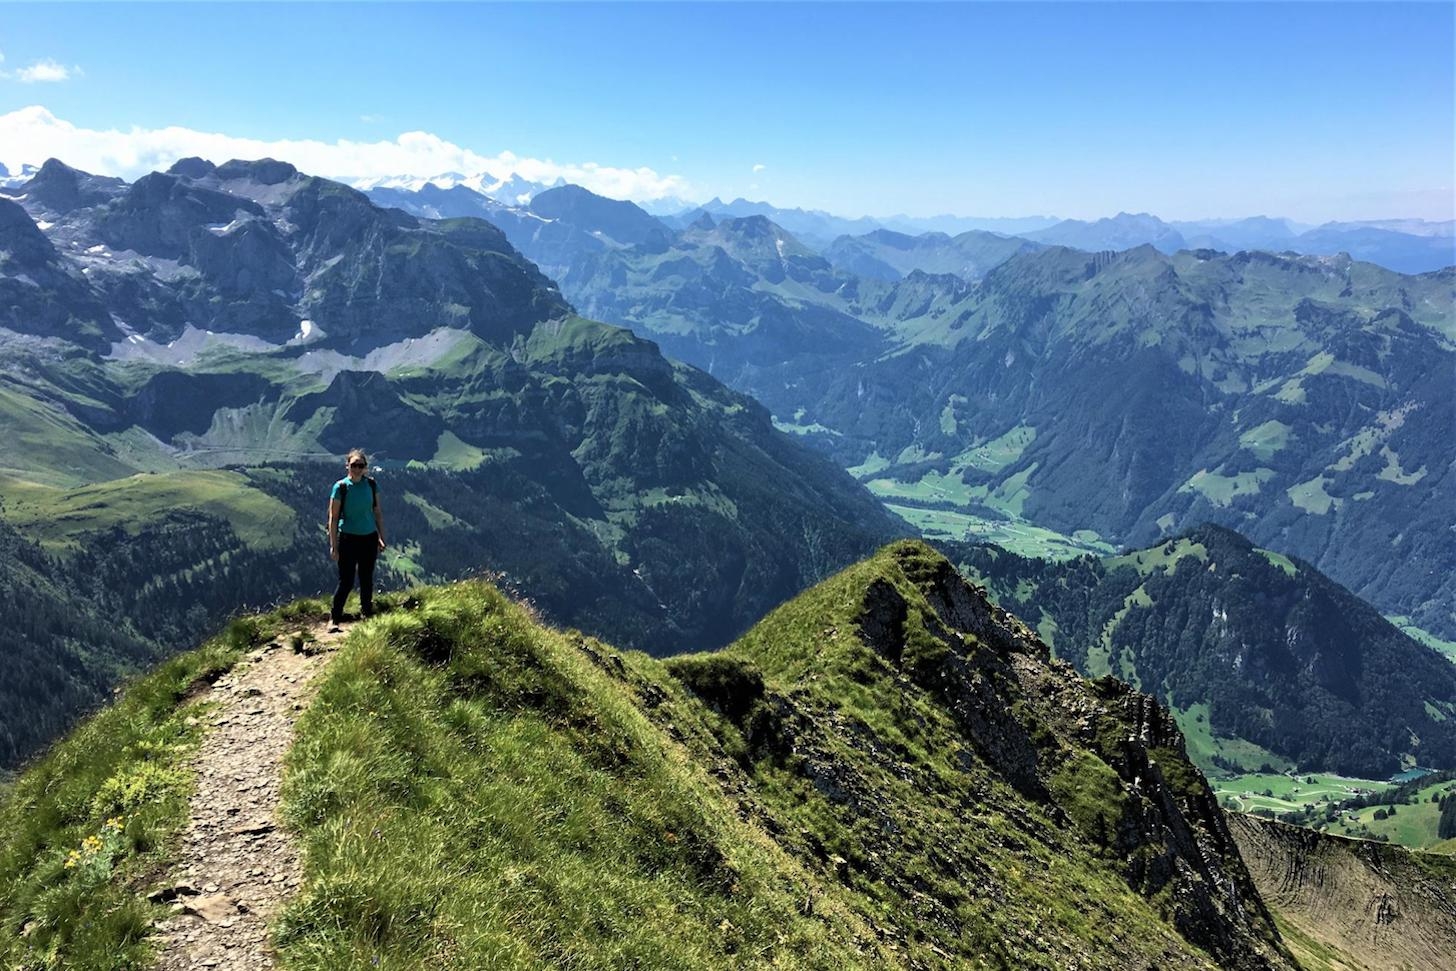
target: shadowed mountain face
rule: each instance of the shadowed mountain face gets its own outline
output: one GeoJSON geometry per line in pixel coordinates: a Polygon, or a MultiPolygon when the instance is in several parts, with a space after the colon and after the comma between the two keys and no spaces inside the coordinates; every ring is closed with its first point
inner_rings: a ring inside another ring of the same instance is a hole
{"type": "Polygon", "coordinates": [[[1216,746],[1203,754],[1205,768],[1257,770],[1270,753],[1307,769],[1332,769],[1363,778],[1385,777],[1412,763],[1432,767],[1456,767],[1456,665],[1394,627],[1373,609],[1303,561],[1256,548],[1235,533],[1216,527],[1205,527],[1150,548],[1100,560],[1088,557],[1056,563],[1022,558],[990,546],[947,544],[947,551],[966,573],[986,585],[1001,605],[1036,624],[1058,654],[1089,676],[1113,675],[1139,686],[1175,708],[1184,725],[1205,715],[1216,746]],[[1258,746],[1242,765],[1230,761],[1232,739],[1258,746]]]}
{"type": "Polygon", "coordinates": [[[120,626],[154,644],[176,645],[236,607],[323,586],[330,570],[317,526],[339,454],[359,443],[373,452],[395,548],[381,561],[389,584],[493,568],[524,584],[552,617],[658,653],[721,644],[778,601],[897,532],[897,523],[839,469],[776,430],[762,407],[622,330],[577,317],[555,287],[491,225],[475,218],[430,221],[374,206],[361,193],[269,160],[218,165],[194,158],[128,185],[104,183],[52,163],[0,207],[0,292],[20,295],[0,321],[0,423],[8,447],[0,460],[7,521],[82,577],[88,556],[105,558],[96,607],[116,611],[120,626]]]}

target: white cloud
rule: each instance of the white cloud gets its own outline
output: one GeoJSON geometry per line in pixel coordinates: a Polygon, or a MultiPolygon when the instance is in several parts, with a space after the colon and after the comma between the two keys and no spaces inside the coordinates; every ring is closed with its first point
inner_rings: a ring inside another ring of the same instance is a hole
{"type": "Polygon", "coordinates": [[[15,78],[23,83],[63,82],[81,74],[80,69],[75,67],[69,68],[51,59],[44,59],[36,62],[15,72],[15,78]]]}
{"type": "Polygon", "coordinates": [[[752,171],[755,175],[765,170],[766,169],[766,165],[760,163],[752,165],[752,171]]]}
{"type": "Polygon", "coordinates": [[[247,138],[180,127],[99,130],[80,127],[57,117],[43,106],[31,106],[0,115],[0,163],[17,172],[22,164],[37,164],[52,156],[87,172],[134,179],[151,171],[165,169],[181,157],[200,156],[219,163],[234,158],[252,159],[269,157],[290,162],[306,173],[341,179],[360,179],[402,175],[430,176],[447,172],[473,173],[487,172],[501,179],[513,172],[530,181],[549,183],[560,178],[613,198],[649,200],[671,196],[692,197],[692,188],[682,176],[661,174],[648,167],[622,168],[590,162],[558,163],[550,159],[523,158],[508,151],[488,156],[423,131],[404,132],[392,140],[369,141],[273,140],[247,138]]]}
{"type": "Polygon", "coordinates": [[[366,124],[377,124],[385,121],[384,116],[376,114],[365,114],[360,116],[360,121],[366,124]]]}

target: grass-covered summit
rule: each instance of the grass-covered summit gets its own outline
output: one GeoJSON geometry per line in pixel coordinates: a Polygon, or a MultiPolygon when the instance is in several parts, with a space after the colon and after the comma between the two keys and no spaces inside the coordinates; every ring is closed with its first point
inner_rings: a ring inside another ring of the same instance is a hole
{"type": "MultiPolygon", "coordinates": [[[[351,635],[300,720],[284,781],[284,818],[303,847],[304,885],[274,930],[283,968],[318,968],[1281,968],[1292,967],[1203,780],[1183,756],[1181,735],[1157,703],[1113,681],[1084,682],[922,543],[896,543],[780,607],[726,651],[661,661],[546,625],[486,583],[421,589],[351,635]]],[[[0,963],[79,968],[67,951],[95,893],[124,915],[109,950],[90,927],[87,946],[117,967],[143,966],[147,894],[176,834],[139,793],[104,872],[79,889],[65,855],[115,810],[83,789],[111,792],[153,758],[166,773],[198,728],[185,706],[190,662],[182,658],[139,704],[128,696],[101,717],[108,745],[96,747],[94,727],[64,742],[18,781],[0,823],[24,819],[23,841],[0,827],[0,963]],[[75,785],[70,768],[85,765],[85,784],[75,785]]],[[[233,632],[234,646],[208,656],[208,678],[255,639],[287,632],[274,621],[233,632]]],[[[157,790],[176,805],[175,776],[157,790]]]]}

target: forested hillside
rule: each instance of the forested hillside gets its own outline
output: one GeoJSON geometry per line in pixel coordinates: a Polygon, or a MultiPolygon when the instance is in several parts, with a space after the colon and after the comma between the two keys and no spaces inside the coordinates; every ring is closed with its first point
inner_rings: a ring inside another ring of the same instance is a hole
{"type": "Polygon", "coordinates": [[[1456,768],[1456,665],[1401,632],[1366,604],[1301,560],[1257,548],[1233,532],[1211,525],[1140,551],[1104,558],[1084,557],[1058,563],[1022,558],[988,545],[946,544],[947,553],[1005,607],[1033,622],[1058,654],[1089,676],[1112,674],[1156,695],[1187,720],[1205,718],[1217,744],[1204,767],[1258,769],[1269,752],[1306,769],[1331,770],[1367,778],[1382,778],[1412,764],[1456,768]]]}

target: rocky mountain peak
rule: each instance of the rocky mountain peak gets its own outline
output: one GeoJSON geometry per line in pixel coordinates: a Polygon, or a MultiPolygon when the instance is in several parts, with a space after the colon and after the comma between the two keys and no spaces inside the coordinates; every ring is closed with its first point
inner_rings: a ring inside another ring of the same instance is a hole
{"type": "Polygon", "coordinates": [[[21,205],[0,197],[0,253],[7,254],[0,258],[0,265],[12,260],[22,268],[31,268],[48,263],[56,257],[55,248],[21,205]]]}
{"type": "Polygon", "coordinates": [[[127,185],[120,179],[92,175],[71,167],[55,158],[49,158],[30,180],[20,187],[17,195],[23,195],[29,207],[50,214],[59,215],[104,203],[125,191],[127,185]]]}
{"type": "Polygon", "coordinates": [[[211,161],[198,157],[189,157],[178,160],[167,170],[167,174],[176,175],[192,179],[200,179],[208,176],[215,172],[217,167],[211,161]]]}
{"type": "Polygon", "coordinates": [[[254,160],[229,160],[216,168],[215,173],[221,181],[241,180],[245,179],[264,185],[271,186],[285,182],[299,175],[298,169],[291,164],[268,158],[254,160]]]}

